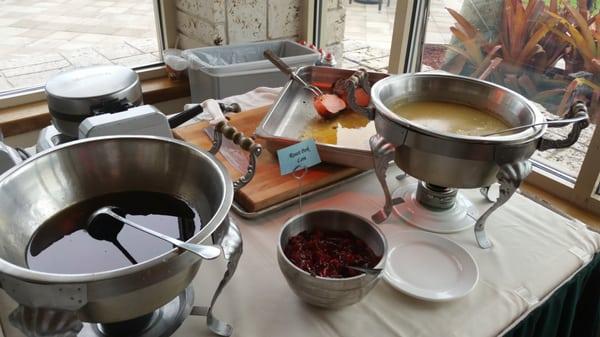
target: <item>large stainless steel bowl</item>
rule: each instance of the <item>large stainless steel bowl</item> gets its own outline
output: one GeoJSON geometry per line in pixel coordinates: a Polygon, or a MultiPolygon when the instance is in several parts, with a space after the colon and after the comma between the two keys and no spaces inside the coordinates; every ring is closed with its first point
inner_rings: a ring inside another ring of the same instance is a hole
{"type": "Polygon", "coordinates": [[[149,313],[173,299],[187,287],[200,267],[201,261],[195,254],[175,249],[139,264],[119,269],[97,273],[70,275],[39,272],[28,269],[25,260],[27,247],[33,235],[46,220],[62,210],[81,201],[105,194],[128,191],[143,191],[167,193],[187,201],[200,214],[205,226],[187,242],[204,242],[216,230],[228,224],[228,213],[233,199],[233,185],[225,169],[212,155],[180,141],[151,137],[126,136],[85,139],[60,146],[39,154],[0,176],[0,285],[17,303],[34,308],[52,308],[75,311],[82,321],[108,323],[130,319],[149,313]]]}
{"type": "Polygon", "coordinates": [[[459,188],[473,188],[490,185],[495,181],[500,165],[526,160],[536,151],[539,141],[546,129],[545,125],[532,127],[515,133],[488,137],[466,136],[433,131],[423,127],[394,113],[390,107],[397,102],[432,101],[448,102],[461,104],[492,113],[506,122],[512,127],[545,121],[544,117],[537,107],[524,97],[508,89],[492,83],[456,75],[433,73],[417,73],[389,77],[376,82],[371,91],[372,100],[376,109],[375,122],[377,132],[386,140],[396,146],[395,161],[400,168],[413,177],[440,186],[459,188]]]}
{"type": "Polygon", "coordinates": [[[336,308],[356,303],[362,299],[377,283],[381,277],[381,273],[374,275],[363,274],[348,278],[329,278],[314,276],[294,265],[284,254],[284,249],[290,238],[305,230],[320,229],[337,231],[348,230],[361,239],[381,258],[375,268],[384,268],[387,252],[387,242],[381,230],[364,218],[344,211],[329,209],[323,209],[297,215],[286,222],[279,234],[277,254],[279,266],[289,285],[300,298],[309,303],[317,306],[329,308],[336,308]]]}

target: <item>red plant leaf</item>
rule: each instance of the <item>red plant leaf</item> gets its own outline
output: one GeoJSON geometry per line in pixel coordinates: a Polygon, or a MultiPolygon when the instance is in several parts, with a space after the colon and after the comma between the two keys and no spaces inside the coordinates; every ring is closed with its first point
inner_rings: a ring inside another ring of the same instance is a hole
{"type": "Polygon", "coordinates": [[[536,21],[534,22],[540,21],[540,17],[544,12],[545,5],[543,1],[537,0],[533,0],[529,2],[527,7],[525,11],[525,17],[531,22],[536,21]]]}
{"type": "Polygon", "coordinates": [[[457,22],[458,25],[462,28],[461,30],[467,34],[469,36],[474,37],[478,35],[479,33],[477,29],[466,19],[460,14],[454,10],[450,8],[446,8],[446,9],[450,14],[457,22]]]}
{"type": "Polygon", "coordinates": [[[472,56],[468,54],[468,52],[460,48],[456,47],[452,45],[446,45],[447,49],[459,54],[465,58],[465,60],[471,63],[472,64],[477,64],[477,62],[472,56]]]}
{"type": "MultiPolygon", "coordinates": [[[[492,64],[492,58],[494,58],[497,52],[502,48],[501,45],[497,45],[493,48],[492,48],[483,61],[478,65],[476,65],[477,67],[475,71],[469,76],[473,77],[480,77],[492,64]]],[[[501,60],[503,60],[500,58],[496,58],[501,60]]],[[[497,63],[494,67],[494,69],[497,65],[497,63]]]]}
{"type": "MultiPolygon", "coordinates": [[[[497,57],[486,63],[487,67],[485,67],[481,72],[481,74],[479,69],[478,69],[472,74],[470,75],[473,77],[477,77],[478,79],[485,80],[490,76],[502,62],[502,58],[498,57],[497,57]]],[[[484,65],[483,62],[482,65],[484,65]]]]}
{"type": "MultiPolygon", "coordinates": [[[[588,49],[591,50],[595,49],[594,40],[589,27],[586,19],[577,11],[573,8],[564,0],[565,7],[567,10],[575,20],[578,29],[585,41],[588,45],[588,49]]],[[[583,46],[577,46],[580,48],[583,46]]]]}
{"type": "Polygon", "coordinates": [[[520,49],[525,43],[527,36],[527,18],[525,14],[525,9],[519,5],[514,8],[515,11],[514,24],[513,28],[515,32],[511,41],[511,53],[512,59],[516,58],[517,53],[520,49]]]}
{"type": "Polygon", "coordinates": [[[502,51],[504,58],[511,58],[510,51],[512,48],[511,42],[511,38],[513,23],[513,12],[512,8],[513,8],[512,0],[506,0],[504,4],[503,14],[502,21],[502,33],[500,38],[502,45],[506,48],[502,51]]]}
{"type": "Polygon", "coordinates": [[[586,18],[589,16],[589,12],[587,8],[587,0],[577,0],[577,7],[582,17],[586,18]]]}
{"type": "Polygon", "coordinates": [[[549,7],[549,11],[554,12],[552,13],[557,13],[558,11],[558,4],[557,0],[550,0],[549,7]]]}
{"type": "Polygon", "coordinates": [[[548,22],[541,24],[539,27],[528,40],[525,46],[521,50],[517,59],[517,64],[523,64],[531,59],[537,51],[539,44],[538,44],[551,30],[556,24],[557,20],[548,19],[548,22]]]}
{"type": "MultiPolygon", "coordinates": [[[[558,19],[563,25],[567,30],[567,32],[562,31],[554,29],[552,31],[559,37],[570,43],[584,58],[589,64],[589,60],[593,57],[593,52],[580,31],[566,19],[558,15],[552,13],[548,13],[549,15],[558,19]]],[[[595,44],[594,47],[595,50],[595,44]]]]}
{"type": "Polygon", "coordinates": [[[450,27],[450,29],[455,36],[461,41],[465,48],[470,58],[472,58],[474,62],[478,63],[482,61],[483,57],[482,53],[480,48],[476,42],[475,38],[469,37],[465,33],[454,27],[450,27]]]}

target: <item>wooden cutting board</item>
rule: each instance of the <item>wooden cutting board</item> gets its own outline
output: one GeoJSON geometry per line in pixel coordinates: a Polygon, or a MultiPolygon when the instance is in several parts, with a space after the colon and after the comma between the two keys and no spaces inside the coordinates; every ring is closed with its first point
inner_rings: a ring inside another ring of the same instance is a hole
{"type": "MultiPolygon", "coordinates": [[[[264,150],[259,158],[255,175],[252,181],[235,194],[235,200],[248,212],[256,212],[279,203],[293,198],[297,196],[299,183],[292,175],[281,176],[276,155],[266,150],[264,140],[259,139],[258,143],[263,145],[264,150]]],[[[323,163],[309,169],[302,181],[302,192],[306,193],[362,172],[358,169],[323,163]]],[[[234,114],[229,114],[230,124],[247,135],[253,135],[258,125],[271,107],[267,106],[234,114]]],[[[201,148],[208,150],[212,144],[204,129],[208,126],[208,122],[200,122],[192,125],[178,128],[174,132],[176,137],[201,148]]],[[[242,174],[219,153],[216,157],[225,165],[232,179],[237,179],[242,174]]]]}

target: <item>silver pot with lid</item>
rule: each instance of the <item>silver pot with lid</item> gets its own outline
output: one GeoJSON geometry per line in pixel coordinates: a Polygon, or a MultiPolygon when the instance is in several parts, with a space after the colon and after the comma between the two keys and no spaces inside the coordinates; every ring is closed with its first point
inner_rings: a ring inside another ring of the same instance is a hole
{"type": "Polygon", "coordinates": [[[79,124],[86,118],[100,114],[124,111],[131,107],[143,104],[141,85],[137,74],[132,70],[123,66],[111,65],[103,65],[78,68],[60,73],[50,78],[47,82],[45,88],[47,96],[48,106],[54,126],[62,133],[73,138],[77,138],[79,124]]]}
{"type": "Polygon", "coordinates": [[[491,213],[509,199],[532,169],[529,159],[535,151],[569,147],[576,142],[582,129],[589,125],[586,106],[577,100],[563,118],[551,127],[563,127],[572,124],[572,130],[565,139],[548,139],[544,137],[548,122],[538,107],[520,94],[493,83],[472,78],[444,73],[415,73],[391,76],[377,82],[369,89],[373,105],[365,108],[356,105],[354,101],[354,90],[364,82],[359,71],[345,83],[350,105],[355,111],[359,111],[375,121],[377,133],[370,141],[377,175],[383,187],[386,200],[385,207],[373,217],[376,222],[381,222],[390,214],[394,203],[400,203],[404,200],[393,200],[385,181],[385,171],[389,161],[394,160],[397,166],[408,174],[434,187],[451,188],[482,188],[487,192],[487,187],[496,182],[500,182],[500,198],[475,222],[475,231],[478,243],[483,249],[492,246],[482,230],[486,220],[491,213]],[[521,127],[513,132],[487,136],[469,136],[432,130],[392,112],[392,106],[416,101],[456,103],[490,113],[506,123],[510,128],[521,127]]]}

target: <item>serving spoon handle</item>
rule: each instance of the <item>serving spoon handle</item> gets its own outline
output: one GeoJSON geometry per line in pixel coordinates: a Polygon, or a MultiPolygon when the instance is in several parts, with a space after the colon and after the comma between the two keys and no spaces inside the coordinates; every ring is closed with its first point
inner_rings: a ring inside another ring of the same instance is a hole
{"type": "Polygon", "coordinates": [[[520,126],[502,130],[494,132],[481,135],[479,136],[484,137],[512,132],[526,129],[532,127],[542,125],[563,125],[580,121],[588,119],[588,116],[579,116],[571,118],[556,120],[550,120],[543,122],[533,123],[520,126]]]}
{"type": "Polygon", "coordinates": [[[320,89],[314,86],[309,84],[305,81],[299,76],[278,56],[271,50],[267,49],[263,53],[266,58],[270,61],[281,71],[285,74],[290,76],[294,80],[300,83],[304,88],[308,90],[317,97],[324,94],[320,89]]]}
{"type": "Polygon", "coordinates": [[[369,268],[354,266],[346,266],[346,268],[354,270],[367,274],[373,275],[377,275],[381,273],[382,269],[380,268],[369,268]]]}
{"type": "Polygon", "coordinates": [[[221,253],[221,249],[215,246],[194,244],[185,242],[171,237],[138,224],[117,214],[109,207],[103,207],[93,213],[92,217],[95,217],[100,214],[106,214],[128,225],[146,233],[168,242],[179,248],[189,251],[205,259],[209,260],[217,258],[221,253]]]}

